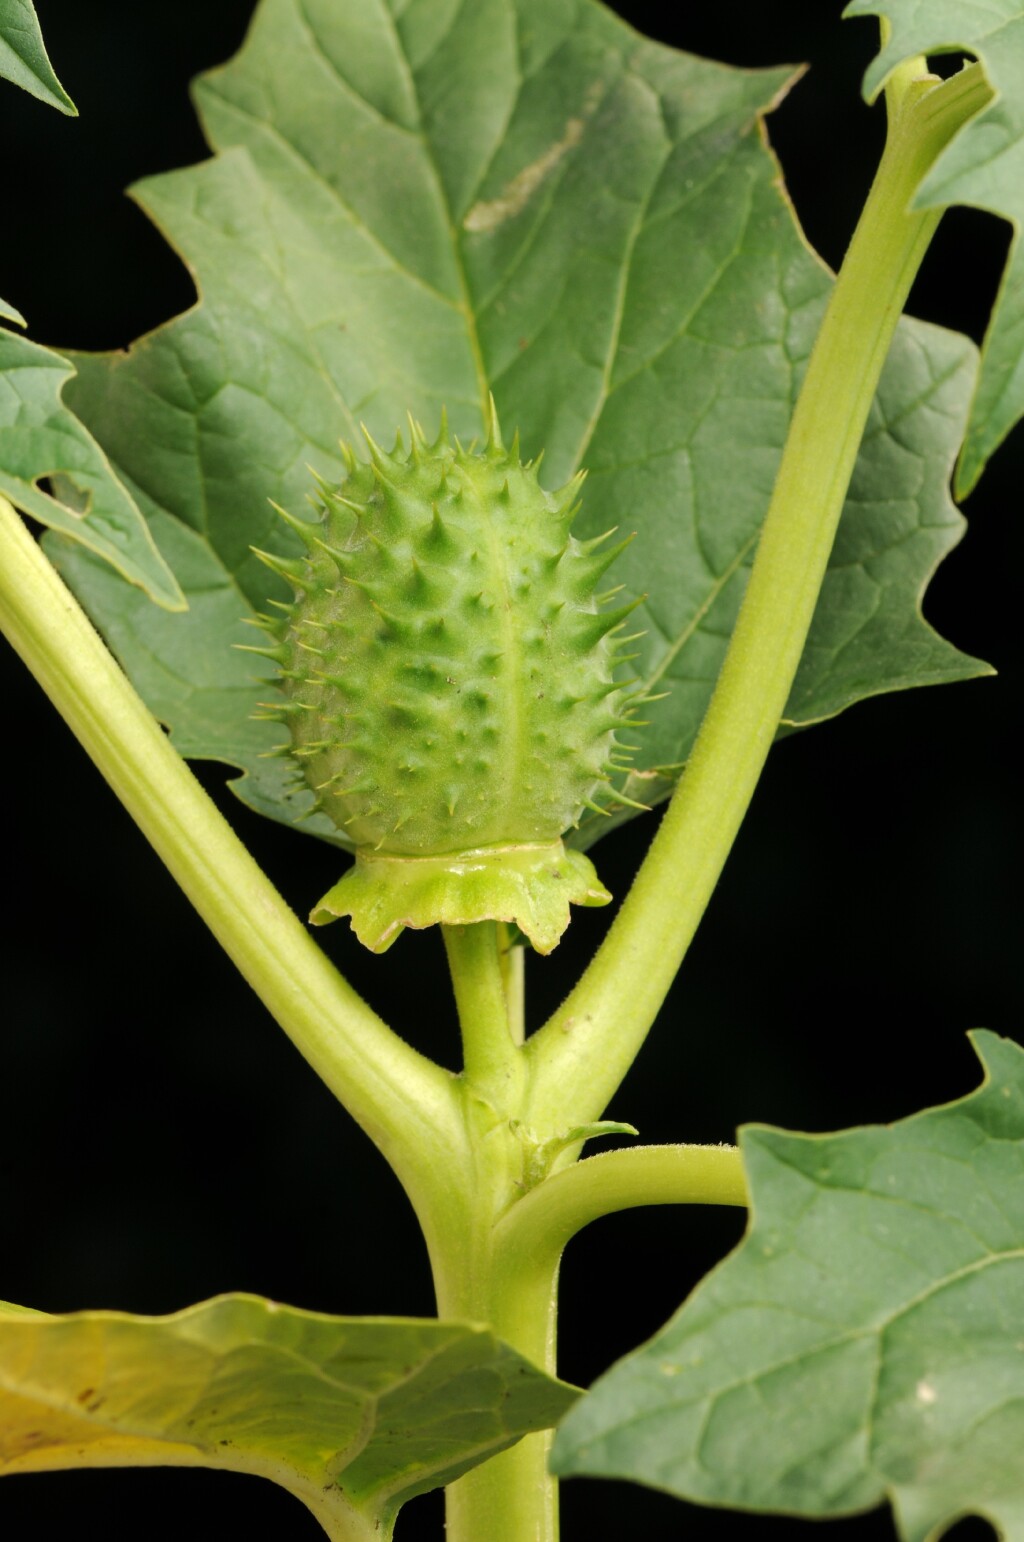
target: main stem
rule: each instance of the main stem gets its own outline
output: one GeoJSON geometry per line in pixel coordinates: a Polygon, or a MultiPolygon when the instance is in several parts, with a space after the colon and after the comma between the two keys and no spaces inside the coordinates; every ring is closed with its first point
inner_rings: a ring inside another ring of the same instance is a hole
{"type": "MultiPolygon", "coordinates": [[[[494,923],[445,928],[444,934],[463,1037],[465,1067],[461,1087],[469,1144],[475,1159],[473,1212],[433,1258],[439,1315],[487,1322],[501,1338],[553,1375],[556,1369],[557,1280],[562,1249],[573,1234],[595,1217],[636,1204],[695,1202],[745,1203],[745,1190],[738,1152],[729,1148],[645,1148],[610,1153],[580,1164],[524,1192],[526,1146],[516,1138],[526,1062],[516,1030],[518,991],[508,992],[506,938],[494,923]]],[[[557,1483],[548,1471],[549,1431],[527,1437],[507,1452],[474,1469],[448,1489],[448,1542],[556,1542],[559,1529],[557,1483]]]]}
{"type": "MultiPolygon", "coordinates": [[[[731,1147],[676,1146],[618,1150],[585,1160],[543,1182],[501,1210],[491,1225],[480,1225],[437,1276],[439,1312],[444,1315],[488,1321],[498,1335],[552,1375],[556,1373],[557,1282],[561,1255],[567,1241],[591,1221],[616,1210],[647,1204],[711,1203],[744,1206],[746,1189],[739,1153],[731,1147]]],[[[550,1431],[526,1437],[507,1452],[474,1469],[448,1489],[447,1542],[558,1542],[558,1484],[548,1471],[550,1431]]],[[[498,1192],[488,1187],[497,1173],[497,1158],[481,1170],[481,1195],[498,1192]]]]}
{"type": "Polygon", "coordinates": [[[574,992],[526,1048],[534,1069],[528,1118],[539,1128],[599,1118],[634,1059],[688,948],[741,824],[785,709],[812,619],[871,403],[898,319],[942,211],[913,211],[913,196],[923,176],[959,127],[992,97],[977,65],[944,83],[920,74],[922,62],[903,67],[890,92],[891,129],[882,162],[835,287],[805,375],[743,604],[717,684],[688,765],[640,872],[604,943],[574,992]]]}
{"type": "MultiPolygon", "coordinates": [[[[462,1032],[464,1066],[461,1087],[469,1144],[475,1159],[474,1210],[448,1248],[433,1258],[439,1316],[485,1322],[528,1358],[554,1375],[556,1292],[560,1248],[536,1256],[529,1251],[497,1257],[497,1223],[516,1203],[522,1192],[525,1148],[515,1136],[524,1091],[526,1063],[522,1047],[522,963],[510,954],[507,929],[491,921],[464,927],[444,927],[444,937],[462,1032]]],[[[447,1498],[447,1534],[450,1542],[555,1542],[558,1532],[557,1485],[548,1472],[549,1433],[527,1436],[508,1452],[483,1464],[449,1487],[447,1498]]]]}
{"type": "MultiPolygon", "coordinates": [[[[508,1451],[475,1468],[448,1488],[446,1499],[447,1542],[557,1542],[559,1529],[557,1481],[547,1471],[551,1431],[527,1436],[508,1451]]],[[[497,1259],[490,1241],[486,1268],[478,1278],[478,1290],[467,1295],[457,1291],[453,1299],[439,1291],[439,1311],[487,1321],[499,1336],[553,1376],[555,1367],[558,1256],[515,1260],[497,1259]]]]}

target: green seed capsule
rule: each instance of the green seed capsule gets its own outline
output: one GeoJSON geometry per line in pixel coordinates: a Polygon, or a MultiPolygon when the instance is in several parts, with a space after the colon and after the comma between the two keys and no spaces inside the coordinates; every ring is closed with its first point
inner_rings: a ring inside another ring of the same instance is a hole
{"type": "Polygon", "coordinates": [[[307,551],[301,561],[266,560],[293,585],[296,600],[274,630],[284,701],[275,710],[291,731],[291,750],[322,808],[356,848],[356,865],[313,910],[316,923],[348,914],[363,943],[382,952],[405,925],[464,924],[486,919],[514,920],[541,952],[551,951],[569,920],[569,903],[602,904],[609,899],[587,858],[562,846],[562,836],[609,786],[616,727],[631,711],[615,681],[616,634],[631,606],[599,613],[594,592],[617,550],[603,541],[580,543],[569,534],[582,477],[552,495],[540,488],[535,466],[521,464],[516,446],[503,448],[495,419],[483,451],[465,450],[443,432],[430,446],[413,425],[410,451],[387,454],[371,441],[368,465],[347,452],[348,476],[338,489],[321,486],[321,524],[288,521],[302,536],[307,551]]]}

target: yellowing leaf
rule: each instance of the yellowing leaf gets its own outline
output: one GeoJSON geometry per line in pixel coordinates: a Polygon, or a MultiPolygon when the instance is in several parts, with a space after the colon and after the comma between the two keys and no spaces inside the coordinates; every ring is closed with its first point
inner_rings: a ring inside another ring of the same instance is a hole
{"type": "Polygon", "coordinates": [[[144,1318],[106,1311],[50,1317],[0,1305],[0,1474],[72,1467],[161,1464],[218,1467],[267,1477],[294,1492],[339,1542],[387,1542],[399,1506],[411,1496],[447,1482],[531,1431],[552,1426],[578,1394],[530,1365],[482,1327],[404,1319],[344,1319],[303,1312],[248,1295],[220,1297],[166,1318],[144,1318]]]}

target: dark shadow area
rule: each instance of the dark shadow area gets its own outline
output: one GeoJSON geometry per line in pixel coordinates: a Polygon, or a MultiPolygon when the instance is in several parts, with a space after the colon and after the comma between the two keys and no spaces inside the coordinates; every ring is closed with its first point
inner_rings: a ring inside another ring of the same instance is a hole
{"type": "Polygon", "coordinates": [[[209,153],[188,94],[189,81],[196,73],[222,63],[238,49],[253,9],[252,0],[181,0],[170,7],[115,0],[84,6],[76,0],[50,0],[40,11],[49,55],[81,115],[68,119],[5,84],[0,93],[0,136],[20,150],[4,159],[8,235],[0,266],[0,292],[24,314],[34,339],[51,346],[96,351],[121,347],[195,302],[195,288],[183,263],[124,190],[141,178],[203,160],[209,153]],[[49,254],[39,239],[17,240],[21,225],[50,233],[49,254]]]}

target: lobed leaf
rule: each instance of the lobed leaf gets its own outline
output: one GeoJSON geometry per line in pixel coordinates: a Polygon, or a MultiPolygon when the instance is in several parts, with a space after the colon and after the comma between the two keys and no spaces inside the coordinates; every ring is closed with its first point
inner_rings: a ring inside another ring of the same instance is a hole
{"type": "Polygon", "coordinates": [[[852,0],[844,14],[851,16],[873,15],[886,18],[888,37],[865,77],[865,93],[872,99],[893,69],[908,57],[966,51],[979,59],[996,93],[996,100],[963,127],[920,187],[914,203],[921,208],[960,204],[984,209],[1010,220],[1013,234],[1005,272],[984,343],[981,370],[956,479],[958,496],[967,496],[994,452],[1024,412],[1024,257],[1019,241],[1024,205],[1024,5],[1018,0],[919,0],[852,0]]]}
{"type": "Polygon", "coordinates": [[[891,1499],[904,1542],[934,1539],[961,1514],[981,1513],[1011,1542],[1024,1539],[1024,1331],[1024,1049],[991,1033],[975,1033],[973,1043],[988,1073],[981,1088],[958,1102],[885,1126],[816,1137],[750,1127],[740,1139],[751,1193],[751,1222],[745,1239],[651,1342],[615,1366],[570,1413],[555,1442],[556,1471],[627,1477],[696,1501],[807,1516],[841,1516],[891,1499]]]}
{"type": "MultiPolygon", "coordinates": [[[[289,823],[307,817],[312,794],[288,798],[270,750],[281,732],[247,720],[268,687],[249,657],[230,654],[253,613],[287,592],[251,557],[252,546],[288,553],[296,543],[267,500],[301,513],[311,484],[309,470],[340,479],[339,435],[353,440],[360,417],[383,440],[412,412],[432,431],[444,405],[458,434],[476,435],[492,388],[507,431],[519,426],[527,454],[546,449],[545,474],[555,487],[584,462],[590,470],[579,534],[620,526],[639,532],[614,574],[640,606],[637,672],[656,696],[626,791],[650,802],[668,794],[702,717],[734,622],[802,373],[832,282],[796,230],[760,126],[793,72],[730,69],[644,41],[593,0],[411,0],[263,0],[241,53],[197,84],[196,99],[215,160],[140,184],[135,196],[191,265],[203,298],[194,309],[121,353],[82,359],[69,397],[134,492],[191,601],[191,613],[168,624],[84,556],[55,541],[49,549],[183,753],[223,759],[247,773],[234,787],[251,804],[289,823]]],[[[877,691],[977,675],[985,668],[938,638],[920,617],[922,587],[963,527],[944,486],[961,435],[975,364],[969,343],[937,329],[905,323],[885,376],[788,721],[810,723],[877,691]]],[[[590,820],[577,837],[585,846],[613,821],[590,820]]],[[[322,815],[303,827],[339,839],[322,815]]]]}
{"type": "Polygon", "coordinates": [[[0,0],[0,78],[14,82],[45,103],[68,115],[77,115],[77,110],[55,75],[46,52],[32,0],[0,0]]]}
{"type": "Polygon", "coordinates": [[[184,608],[186,601],[174,576],[159,553],[147,525],[127,490],[115,476],[100,446],[63,403],[62,392],[73,369],[63,357],[0,326],[0,493],[20,509],[112,565],[126,585],[140,586],[155,603],[170,610],[184,608]],[[39,483],[49,478],[52,490],[45,492],[39,483]]]}
{"type": "MultiPolygon", "coordinates": [[[[181,609],[186,605],[178,584],[160,556],[134,502],[113,475],[98,445],[62,404],[61,391],[72,370],[65,359],[0,328],[0,492],[27,513],[106,558],[129,584],[140,584],[159,605],[181,609]],[[52,496],[39,485],[46,477],[55,481],[52,496]]],[[[41,100],[73,116],[77,111],[55,76],[45,50],[32,0],[0,0],[0,78],[11,80],[41,100]]],[[[0,298],[0,320],[24,326],[24,318],[12,305],[0,298]]]]}
{"type": "Polygon", "coordinates": [[[281,1306],[253,1296],[232,1294],[166,1317],[146,1318],[106,1311],[50,1316],[0,1306],[0,1474],[107,1465],[200,1465],[267,1476],[290,1490],[316,1514],[330,1535],[353,1542],[389,1538],[397,1511],[408,1498],[449,1481],[532,1431],[554,1424],[578,1393],[537,1370],[483,1328],[418,1320],[334,1318],[281,1306]]]}

